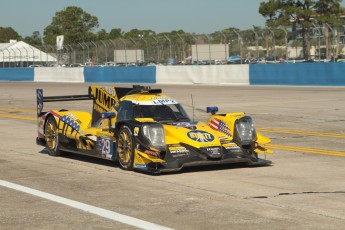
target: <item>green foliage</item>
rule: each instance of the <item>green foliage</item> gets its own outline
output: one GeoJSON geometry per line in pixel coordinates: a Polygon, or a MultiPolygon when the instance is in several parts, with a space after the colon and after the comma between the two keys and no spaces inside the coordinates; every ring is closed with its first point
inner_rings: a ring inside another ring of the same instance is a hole
{"type": "Polygon", "coordinates": [[[25,42],[33,46],[37,46],[42,45],[42,39],[39,31],[34,31],[32,35],[30,36],[25,37],[23,40],[25,42]]]}
{"type": "Polygon", "coordinates": [[[21,38],[21,36],[11,27],[0,27],[0,43],[7,43],[11,40],[20,40],[21,38]]]}
{"type": "Polygon", "coordinates": [[[129,31],[125,33],[124,33],[123,37],[126,38],[131,38],[135,39],[140,37],[147,38],[153,35],[155,35],[155,32],[152,30],[145,30],[133,29],[129,31]]]}
{"type": "Polygon", "coordinates": [[[57,12],[56,13],[52,20],[52,23],[45,28],[44,33],[44,43],[54,45],[56,42],[56,36],[60,35],[64,35],[66,43],[76,43],[84,41],[89,41],[95,39],[97,36],[91,32],[99,26],[97,17],[91,15],[80,8],[74,6],[70,6],[61,11],[57,12]]]}
{"type": "Polygon", "coordinates": [[[111,30],[109,34],[109,39],[115,39],[123,37],[124,33],[122,30],[123,29],[117,28],[115,28],[111,30]]]}
{"type": "Polygon", "coordinates": [[[321,24],[326,22],[330,23],[334,26],[340,24],[340,15],[342,11],[340,4],[341,0],[272,0],[268,0],[270,1],[260,3],[259,12],[262,16],[266,18],[266,25],[271,28],[278,28],[280,25],[285,27],[291,25],[292,23],[296,23],[301,32],[302,38],[304,58],[308,59],[310,54],[310,28],[313,27],[313,23],[317,23],[321,24]]]}

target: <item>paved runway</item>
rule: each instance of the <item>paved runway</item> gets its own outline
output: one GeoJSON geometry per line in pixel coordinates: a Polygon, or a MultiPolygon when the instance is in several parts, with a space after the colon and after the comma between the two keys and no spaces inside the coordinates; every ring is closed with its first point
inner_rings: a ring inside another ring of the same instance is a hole
{"type": "MultiPolygon", "coordinates": [[[[75,155],[63,157],[49,157],[44,147],[35,145],[36,129],[36,105],[35,88],[43,88],[46,96],[59,95],[86,94],[88,85],[83,84],[23,83],[10,83],[0,82],[0,229],[134,229],[138,228],[157,229],[171,228],[176,229],[343,229],[345,222],[345,87],[286,87],[242,86],[170,85],[152,86],[162,88],[164,92],[183,104],[190,116],[194,114],[195,120],[203,120],[207,119],[206,106],[218,105],[220,112],[244,111],[252,117],[258,130],[272,139],[271,148],[275,153],[266,157],[275,163],[269,167],[240,167],[233,165],[188,168],[179,173],[165,174],[157,176],[121,170],[115,162],[75,155]],[[57,201],[66,200],[71,204],[77,203],[72,207],[57,201]],[[142,221],[148,225],[135,225],[136,221],[142,221]],[[120,215],[120,219],[109,218],[106,213],[113,217],[120,215]],[[40,196],[41,192],[53,199],[40,196]],[[125,218],[134,218],[128,223],[125,218]]],[[[91,111],[91,102],[80,101],[45,104],[45,110],[56,108],[75,109],[91,111]]]]}

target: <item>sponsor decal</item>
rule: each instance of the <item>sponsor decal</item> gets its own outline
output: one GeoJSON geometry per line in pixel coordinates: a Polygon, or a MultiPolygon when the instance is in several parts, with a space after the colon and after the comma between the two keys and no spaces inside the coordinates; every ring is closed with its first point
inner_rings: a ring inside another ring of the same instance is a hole
{"type": "Polygon", "coordinates": [[[75,121],[68,116],[66,114],[65,116],[61,116],[59,119],[69,126],[72,127],[73,130],[79,131],[80,127],[80,125],[75,121]]]}
{"type": "Polygon", "coordinates": [[[212,119],[210,123],[210,127],[214,130],[221,132],[227,135],[228,136],[232,136],[230,132],[230,129],[227,124],[223,121],[219,119],[214,118],[216,119],[212,119]]]}
{"type": "Polygon", "coordinates": [[[112,138],[108,137],[98,137],[97,140],[97,149],[100,153],[102,158],[107,159],[111,159],[113,154],[113,143],[112,138]]]}
{"type": "Polygon", "coordinates": [[[174,123],[172,124],[178,127],[183,127],[194,130],[195,128],[196,130],[196,127],[197,123],[193,122],[195,123],[189,122],[176,122],[178,123],[174,123]]]}
{"type": "MultiPolygon", "coordinates": [[[[116,103],[116,95],[115,90],[114,88],[114,93],[109,93],[103,88],[95,88],[94,96],[94,100],[96,101],[98,106],[102,107],[103,109],[108,110],[116,103]]],[[[106,90],[110,91],[110,87],[106,90]]],[[[100,110],[99,107],[98,110],[100,110]]]]}
{"type": "Polygon", "coordinates": [[[159,152],[150,150],[145,150],[144,153],[149,155],[156,156],[160,153],[159,152]]]}
{"type": "Polygon", "coordinates": [[[232,146],[229,146],[225,147],[225,149],[230,150],[240,150],[240,147],[236,145],[232,146]]]}
{"type": "Polygon", "coordinates": [[[139,127],[135,127],[134,130],[134,136],[138,136],[139,132],[139,127]]]}
{"type": "Polygon", "coordinates": [[[217,156],[221,155],[221,151],[220,147],[210,147],[206,148],[207,153],[208,152],[211,153],[212,156],[217,156]]]}
{"type": "Polygon", "coordinates": [[[156,105],[163,104],[177,104],[177,101],[170,99],[156,99],[158,100],[153,100],[152,103],[156,105]]]}
{"type": "Polygon", "coordinates": [[[135,169],[136,168],[147,169],[147,165],[145,164],[134,164],[135,169]]]}
{"type": "Polygon", "coordinates": [[[103,87],[99,87],[108,93],[109,94],[115,97],[116,96],[116,92],[114,87],[113,87],[101,86],[103,87]]]}
{"type": "Polygon", "coordinates": [[[205,131],[200,131],[194,130],[189,132],[188,131],[187,135],[189,138],[197,142],[210,142],[214,141],[214,136],[212,134],[205,131]]]}
{"type": "Polygon", "coordinates": [[[38,89],[36,90],[37,100],[37,115],[38,115],[42,112],[43,106],[43,91],[42,89],[38,89]]]}
{"type": "Polygon", "coordinates": [[[185,147],[181,146],[172,146],[168,148],[170,149],[169,150],[172,156],[172,157],[176,158],[174,157],[180,157],[190,155],[189,149],[188,151],[185,147]]]}

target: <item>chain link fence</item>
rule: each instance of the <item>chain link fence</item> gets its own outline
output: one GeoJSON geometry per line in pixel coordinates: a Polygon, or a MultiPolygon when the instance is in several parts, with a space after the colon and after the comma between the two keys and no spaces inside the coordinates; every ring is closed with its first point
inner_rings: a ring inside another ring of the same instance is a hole
{"type": "MultiPolygon", "coordinates": [[[[298,59],[302,54],[302,38],[296,35],[293,41],[292,34],[284,29],[268,29],[259,31],[254,29],[243,31],[234,31],[230,33],[226,33],[218,32],[211,35],[203,34],[182,34],[144,37],[140,36],[133,38],[121,38],[114,40],[102,40],[67,44],[63,44],[62,49],[57,50],[56,46],[49,45],[45,45],[33,47],[28,45],[24,45],[15,47],[0,47],[0,67],[54,66],[130,66],[153,65],[176,65],[199,64],[225,64],[236,63],[231,61],[231,57],[237,57],[237,63],[247,63],[265,59],[267,61],[273,59],[275,63],[279,60],[298,59]]],[[[322,32],[323,28],[314,27],[311,31],[311,57],[314,59],[328,59],[335,54],[344,54],[344,31],[340,31],[336,34],[334,33],[326,34],[322,32]]]]}

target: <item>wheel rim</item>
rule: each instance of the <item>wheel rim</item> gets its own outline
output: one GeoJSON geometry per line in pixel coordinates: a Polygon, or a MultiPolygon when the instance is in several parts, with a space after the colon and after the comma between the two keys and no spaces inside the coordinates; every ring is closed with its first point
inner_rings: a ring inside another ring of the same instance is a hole
{"type": "Polygon", "coordinates": [[[126,165],[130,162],[132,151],[132,143],[131,138],[128,132],[124,131],[123,131],[119,134],[118,143],[118,148],[117,148],[119,159],[122,164],[126,165]]]}
{"type": "Polygon", "coordinates": [[[47,146],[51,149],[54,149],[56,145],[57,141],[57,133],[56,126],[53,120],[51,120],[47,123],[46,127],[46,131],[45,133],[47,146]]]}

